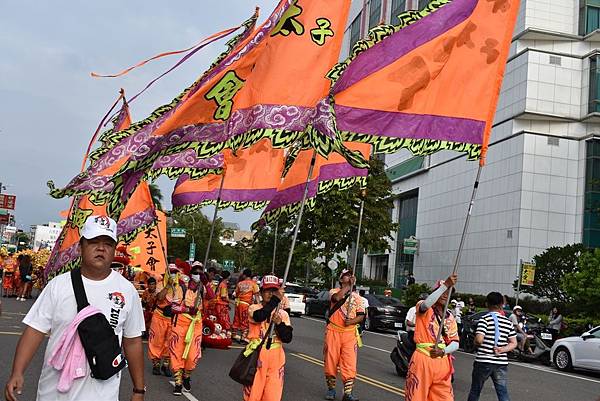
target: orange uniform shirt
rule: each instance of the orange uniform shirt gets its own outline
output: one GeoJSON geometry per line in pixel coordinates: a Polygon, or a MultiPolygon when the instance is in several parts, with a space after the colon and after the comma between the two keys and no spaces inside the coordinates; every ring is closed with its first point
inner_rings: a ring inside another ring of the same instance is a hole
{"type": "MultiPolygon", "coordinates": [[[[352,319],[356,318],[358,313],[365,313],[365,309],[363,301],[359,294],[353,291],[346,301],[333,315],[329,317],[330,322],[337,326],[341,327],[345,327],[345,323],[346,319],[352,319]]],[[[336,288],[330,290],[330,308],[332,308],[335,304],[331,297],[342,289],[336,288]]]]}
{"type": "Polygon", "coordinates": [[[237,300],[244,302],[248,304],[251,304],[253,300],[253,296],[259,293],[259,288],[257,284],[254,280],[250,279],[245,279],[237,284],[236,288],[235,293],[237,300]]]}
{"type": "MultiPolygon", "coordinates": [[[[253,339],[260,339],[262,340],[267,333],[269,322],[265,321],[261,322],[256,322],[252,319],[254,311],[259,310],[263,308],[263,304],[254,304],[249,307],[249,331],[248,338],[252,340],[253,339]]],[[[279,309],[278,313],[282,320],[282,322],[288,326],[291,326],[290,318],[286,311],[279,309]]],[[[281,342],[277,336],[275,330],[274,330],[273,342],[281,342]]],[[[271,314],[271,318],[278,311],[274,310],[271,314]]]]}
{"type": "MultiPolygon", "coordinates": [[[[416,306],[417,310],[416,317],[414,339],[415,343],[435,343],[440,324],[441,318],[436,316],[433,308],[429,308],[425,313],[420,313],[419,308],[422,301],[421,301],[416,306]]],[[[457,324],[451,312],[447,311],[445,322],[444,336],[443,337],[446,344],[448,344],[453,341],[458,341],[459,339],[457,324]]]]}

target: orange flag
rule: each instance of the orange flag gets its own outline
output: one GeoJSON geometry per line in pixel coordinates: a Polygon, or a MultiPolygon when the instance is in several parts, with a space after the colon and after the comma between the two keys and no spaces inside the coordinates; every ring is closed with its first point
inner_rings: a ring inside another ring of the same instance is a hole
{"type": "Polygon", "coordinates": [[[356,140],[374,143],[376,152],[394,152],[403,146],[418,154],[426,154],[445,149],[467,152],[470,158],[480,158],[483,165],[520,0],[434,0],[421,13],[412,12],[399,16],[404,25],[397,27],[384,26],[373,29],[374,36],[380,38],[357,45],[356,50],[349,60],[335,67],[329,75],[334,79],[333,91],[337,128],[345,132],[342,136],[344,140],[356,140]]]}
{"type": "Polygon", "coordinates": [[[139,267],[151,275],[158,277],[165,273],[167,263],[166,258],[167,253],[166,230],[166,217],[164,212],[156,210],[157,220],[157,224],[139,233],[132,242],[125,246],[132,259],[132,265],[139,267]]]}
{"type": "MultiPolygon", "coordinates": [[[[275,195],[277,187],[280,183],[284,165],[284,150],[273,148],[268,139],[264,139],[247,149],[240,150],[234,155],[231,150],[224,150],[225,168],[223,186],[220,195],[219,207],[233,207],[236,211],[250,207],[257,209],[265,206],[268,201],[275,195]]],[[[199,180],[190,180],[185,176],[181,176],[176,185],[172,198],[173,208],[190,211],[208,204],[215,204],[218,198],[222,175],[209,175],[199,180]]]]}

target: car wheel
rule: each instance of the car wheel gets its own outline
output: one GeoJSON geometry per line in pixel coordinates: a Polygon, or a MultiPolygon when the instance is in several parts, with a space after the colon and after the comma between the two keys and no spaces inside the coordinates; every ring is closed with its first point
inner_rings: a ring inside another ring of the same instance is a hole
{"type": "Polygon", "coordinates": [[[567,348],[563,347],[559,347],[556,351],[554,355],[554,363],[557,368],[562,371],[568,371],[572,369],[572,360],[569,352],[567,348]]]}
{"type": "Polygon", "coordinates": [[[364,326],[365,330],[370,331],[373,329],[371,321],[368,315],[367,315],[365,319],[364,326]]]}

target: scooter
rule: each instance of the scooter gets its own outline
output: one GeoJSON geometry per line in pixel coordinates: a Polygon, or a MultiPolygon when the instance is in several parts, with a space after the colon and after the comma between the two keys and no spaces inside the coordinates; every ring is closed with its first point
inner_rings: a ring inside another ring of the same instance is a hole
{"type": "Polygon", "coordinates": [[[552,334],[545,328],[541,327],[527,333],[529,344],[533,352],[531,353],[524,352],[516,348],[508,354],[509,360],[524,362],[534,362],[539,361],[546,365],[550,365],[550,351],[552,347],[552,334]]]}
{"type": "Polygon", "coordinates": [[[415,344],[410,338],[407,332],[402,330],[397,331],[397,344],[391,353],[390,357],[395,366],[396,371],[398,375],[402,377],[406,377],[408,371],[408,367],[412,356],[416,348],[415,344]]]}

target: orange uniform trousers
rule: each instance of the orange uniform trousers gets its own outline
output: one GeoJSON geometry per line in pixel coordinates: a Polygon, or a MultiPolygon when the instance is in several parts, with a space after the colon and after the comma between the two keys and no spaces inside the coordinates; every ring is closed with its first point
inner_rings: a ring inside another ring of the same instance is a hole
{"type": "Polygon", "coordinates": [[[280,401],[282,397],[284,378],[285,355],[284,350],[281,346],[278,348],[272,348],[267,351],[266,346],[261,349],[257,366],[256,374],[252,386],[245,386],[243,391],[244,401],[280,401]]]}
{"type": "Polygon", "coordinates": [[[197,319],[193,329],[189,351],[187,357],[183,358],[187,344],[185,339],[192,320],[188,315],[181,314],[176,317],[172,326],[169,344],[169,352],[171,359],[171,368],[176,372],[182,369],[189,371],[194,370],[201,355],[202,327],[202,318],[200,317],[197,319]]]}
{"type": "Polygon", "coordinates": [[[336,377],[338,366],[339,366],[343,382],[355,379],[357,371],[357,361],[358,343],[356,335],[356,331],[354,327],[350,330],[344,331],[338,330],[334,328],[329,324],[325,334],[324,355],[324,371],[326,377],[336,377]]]}
{"type": "Polygon", "coordinates": [[[454,396],[451,381],[451,367],[448,355],[442,358],[433,358],[417,350],[414,353],[411,359],[405,385],[405,401],[454,401],[454,396]]]}
{"type": "Polygon", "coordinates": [[[245,302],[239,301],[236,304],[235,312],[234,315],[233,328],[238,330],[247,331],[249,330],[249,317],[248,312],[249,308],[249,304],[245,302]]]}
{"type": "Polygon", "coordinates": [[[162,357],[166,357],[170,354],[168,349],[171,327],[171,318],[163,315],[159,309],[155,309],[152,316],[148,340],[148,348],[149,358],[152,360],[160,359],[162,357]]]}

